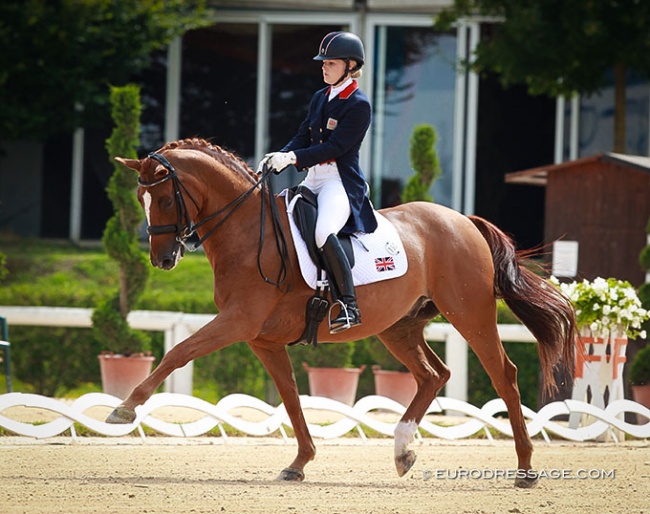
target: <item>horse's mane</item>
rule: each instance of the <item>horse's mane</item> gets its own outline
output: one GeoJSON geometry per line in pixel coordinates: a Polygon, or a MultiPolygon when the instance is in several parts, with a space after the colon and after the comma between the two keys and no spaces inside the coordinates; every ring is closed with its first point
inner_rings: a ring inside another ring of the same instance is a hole
{"type": "Polygon", "coordinates": [[[256,178],[254,173],[251,169],[241,158],[230,152],[201,138],[188,138],[167,143],[157,151],[160,153],[167,150],[178,149],[185,149],[189,148],[199,150],[210,156],[225,166],[238,172],[250,181],[255,182],[256,178]]]}

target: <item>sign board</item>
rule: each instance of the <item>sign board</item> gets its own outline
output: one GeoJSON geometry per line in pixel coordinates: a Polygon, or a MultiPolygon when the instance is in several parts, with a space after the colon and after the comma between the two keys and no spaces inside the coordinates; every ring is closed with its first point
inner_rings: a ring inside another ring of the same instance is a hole
{"type": "Polygon", "coordinates": [[[577,275],[578,267],[578,259],[579,245],[578,241],[557,241],[553,243],[552,270],[552,274],[557,277],[574,277],[577,275]]]}

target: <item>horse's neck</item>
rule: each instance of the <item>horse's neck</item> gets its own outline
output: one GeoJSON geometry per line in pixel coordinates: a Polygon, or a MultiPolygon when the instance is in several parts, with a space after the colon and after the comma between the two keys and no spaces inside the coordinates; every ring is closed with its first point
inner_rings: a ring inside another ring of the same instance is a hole
{"type": "Polygon", "coordinates": [[[206,194],[206,201],[200,213],[200,218],[204,218],[218,212],[217,216],[198,231],[200,238],[213,231],[204,242],[204,248],[211,262],[215,259],[222,261],[230,256],[243,256],[255,249],[259,238],[260,230],[260,213],[261,203],[259,189],[254,190],[246,199],[240,198],[249,191],[252,185],[238,180],[231,179],[230,181],[217,184],[210,187],[206,194]]]}
{"type": "MultiPolygon", "coordinates": [[[[226,297],[236,289],[241,288],[242,281],[248,283],[259,281],[262,285],[264,281],[260,273],[260,268],[267,273],[276,273],[281,265],[271,219],[271,212],[267,201],[264,206],[265,210],[264,233],[261,229],[261,195],[258,188],[255,193],[244,202],[240,208],[204,242],[204,250],[215,274],[215,301],[220,296],[226,297]],[[260,240],[263,236],[264,242],[260,256],[260,240]]],[[[291,239],[290,231],[286,215],[280,211],[281,227],[286,239],[291,239]]],[[[274,198],[278,209],[282,210],[284,205],[283,198],[274,198]]]]}

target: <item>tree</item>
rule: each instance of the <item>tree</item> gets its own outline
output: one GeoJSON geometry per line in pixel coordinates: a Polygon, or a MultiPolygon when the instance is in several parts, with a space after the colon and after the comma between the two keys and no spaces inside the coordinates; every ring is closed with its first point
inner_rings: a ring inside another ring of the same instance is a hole
{"type": "Polygon", "coordinates": [[[93,0],[5,0],[0,5],[0,85],[0,140],[28,140],[41,141],[57,133],[69,133],[78,126],[91,124],[97,117],[98,109],[108,112],[108,85],[125,85],[134,74],[146,69],[153,52],[163,48],[175,38],[188,30],[213,23],[211,12],[205,6],[205,0],[149,0],[127,1],[93,0]]]}
{"type": "Polygon", "coordinates": [[[615,86],[614,151],[625,153],[625,96],[627,72],[632,70],[649,77],[650,71],[650,2],[639,0],[576,0],[556,2],[545,0],[454,0],[454,5],[441,13],[436,20],[437,29],[447,30],[455,20],[474,15],[495,17],[501,21],[495,25],[493,33],[478,44],[471,67],[478,72],[495,72],[503,85],[525,84],[532,95],[570,96],[576,93],[590,95],[601,91],[607,84],[608,75],[613,69],[615,86]]]}
{"type": "Polygon", "coordinates": [[[93,327],[97,340],[103,344],[103,349],[125,355],[140,353],[147,349],[148,339],[142,334],[131,329],[127,321],[128,314],[144,290],[148,279],[147,259],[140,249],[137,230],[145,218],[133,192],[137,185],[137,174],[113,158],[117,156],[137,159],[136,149],[139,145],[140,119],[141,110],[140,91],[136,85],[131,84],[123,87],[111,87],[110,96],[115,127],[106,145],[109,157],[115,167],[107,188],[107,193],[114,206],[114,215],[107,221],[102,240],[105,248],[110,257],[118,262],[120,279],[117,294],[103,301],[93,312],[93,327]]]}
{"type": "Polygon", "coordinates": [[[439,159],[435,150],[435,144],[437,136],[434,126],[423,124],[415,127],[410,140],[410,160],[412,168],[415,172],[408,180],[402,192],[401,198],[402,202],[418,201],[434,201],[429,192],[431,186],[434,182],[442,173],[439,163],[439,159]]]}

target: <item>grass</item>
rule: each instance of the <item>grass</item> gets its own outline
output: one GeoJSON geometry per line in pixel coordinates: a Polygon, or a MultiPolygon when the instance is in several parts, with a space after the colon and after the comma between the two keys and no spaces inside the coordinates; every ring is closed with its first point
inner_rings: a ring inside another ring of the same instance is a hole
{"type": "MultiPolygon", "coordinates": [[[[6,254],[6,264],[9,274],[0,283],[0,305],[38,305],[80,307],[94,307],[107,290],[118,288],[118,265],[111,260],[101,246],[83,247],[66,242],[36,239],[18,239],[0,234],[0,253],[6,254]]],[[[136,308],[150,310],[182,310],[177,307],[188,307],[183,311],[198,313],[216,313],[213,301],[213,274],[205,255],[201,252],[187,255],[171,273],[149,267],[149,280],[146,291],[136,308]]],[[[142,253],[147,253],[144,245],[142,253]]]]}

